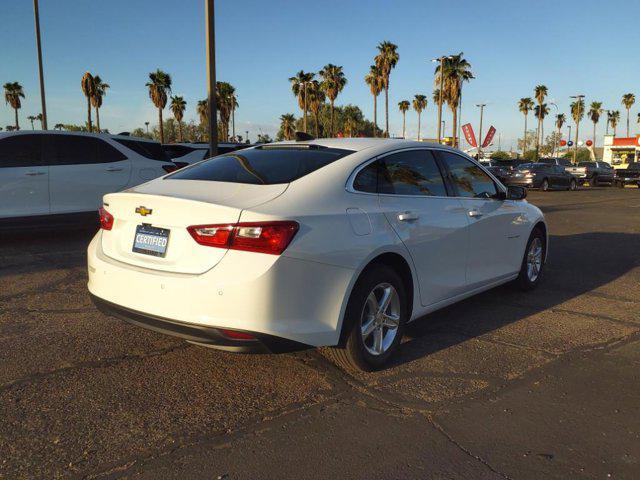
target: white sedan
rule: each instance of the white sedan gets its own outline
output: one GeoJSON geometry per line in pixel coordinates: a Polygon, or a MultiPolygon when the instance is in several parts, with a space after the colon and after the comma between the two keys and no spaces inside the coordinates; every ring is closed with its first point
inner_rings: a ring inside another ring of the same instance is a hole
{"type": "Polygon", "coordinates": [[[515,281],[525,289],[533,289],[541,279],[548,246],[547,226],[540,210],[524,201],[526,189],[504,186],[469,156],[444,146],[391,139],[321,139],[308,141],[266,144],[210,159],[123,192],[105,195],[100,228],[88,248],[89,291],[99,310],[138,325],[182,338],[193,343],[235,351],[287,351],[310,346],[328,346],[329,355],[345,368],[370,370],[381,367],[398,348],[406,323],[433,311],[506,282],[515,281]]]}

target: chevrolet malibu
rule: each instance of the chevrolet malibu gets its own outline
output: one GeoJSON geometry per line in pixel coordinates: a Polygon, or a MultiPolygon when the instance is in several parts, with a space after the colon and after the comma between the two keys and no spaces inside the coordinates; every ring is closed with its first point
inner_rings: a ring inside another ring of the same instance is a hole
{"type": "Polygon", "coordinates": [[[406,325],[421,316],[511,280],[528,291],[541,281],[549,241],[543,213],[525,201],[526,191],[523,187],[505,187],[470,157],[448,147],[393,139],[324,139],[262,145],[212,158],[126,191],[105,195],[100,214],[101,228],[88,247],[88,289],[99,310],[142,327],[183,338],[188,342],[232,351],[279,352],[323,345],[328,356],[344,368],[370,370],[382,367],[398,349],[406,325]]]}

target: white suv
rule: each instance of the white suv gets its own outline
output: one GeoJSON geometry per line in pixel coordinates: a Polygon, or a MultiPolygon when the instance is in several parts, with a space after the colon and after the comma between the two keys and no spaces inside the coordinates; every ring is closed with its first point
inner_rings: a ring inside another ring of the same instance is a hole
{"type": "Polygon", "coordinates": [[[34,221],[39,216],[93,212],[102,205],[103,195],[132,187],[165,174],[175,169],[175,165],[169,159],[159,143],[127,136],[69,132],[41,131],[0,133],[0,219],[2,224],[12,224],[16,219],[34,221]]]}

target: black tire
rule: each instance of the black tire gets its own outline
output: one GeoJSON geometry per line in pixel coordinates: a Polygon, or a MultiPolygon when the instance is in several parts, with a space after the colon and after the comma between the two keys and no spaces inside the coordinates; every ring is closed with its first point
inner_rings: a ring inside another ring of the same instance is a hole
{"type": "Polygon", "coordinates": [[[594,175],[590,180],[589,182],[590,186],[594,187],[598,185],[598,179],[596,175],[594,175]]]}
{"type": "Polygon", "coordinates": [[[336,347],[327,347],[322,350],[325,356],[338,366],[349,372],[358,371],[372,371],[382,368],[396,352],[400,343],[408,317],[408,298],[405,287],[401,278],[396,271],[384,264],[370,266],[358,280],[352,292],[347,305],[342,332],[343,344],[336,347]],[[361,333],[362,318],[369,294],[380,284],[389,284],[395,288],[399,298],[400,319],[393,341],[384,353],[373,355],[367,349],[361,333]]]}
{"type": "Polygon", "coordinates": [[[549,190],[549,184],[548,179],[544,178],[541,184],[540,190],[545,191],[545,192],[549,190]]]}
{"type": "Polygon", "coordinates": [[[624,188],[624,183],[620,181],[616,181],[615,183],[614,181],[615,186],[619,188],[624,188]]]}
{"type": "Polygon", "coordinates": [[[568,190],[573,191],[575,191],[577,188],[577,184],[575,180],[573,179],[570,180],[570,181],[568,190]]]}
{"type": "Polygon", "coordinates": [[[546,238],[543,232],[540,228],[536,227],[532,232],[527,243],[523,258],[519,275],[515,282],[520,289],[524,291],[529,291],[535,289],[540,282],[544,272],[546,249],[546,238]],[[540,267],[539,273],[535,279],[531,280],[527,272],[527,257],[532,244],[537,239],[539,239],[542,245],[542,261],[540,267]]]}

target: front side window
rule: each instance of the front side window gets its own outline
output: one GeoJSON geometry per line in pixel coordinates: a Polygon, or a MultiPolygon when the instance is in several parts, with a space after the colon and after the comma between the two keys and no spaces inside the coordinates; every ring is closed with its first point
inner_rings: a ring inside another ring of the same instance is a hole
{"type": "Polygon", "coordinates": [[[0,168],[17,167],[32,167],[41,165],[41,135],[36,135],[25,134],[10,136],[0,140],[0,168]]]}
{"type": "Polygon", "coordinates": [[[441,157],[448,168],[452,182],[457,191],[457,195],[461,197],[480,198],[493,198],[497,196],[497,188],[492,179],[477,165],[462,156],[449,152],[440,152],[441,157]]]}
{"type": "Polygon", "coordinates": [[[380,159],[380,168],[378,180],[378,193],[387,194],[425,196],[448,196],[443,178],[432,152],[425,150],[410,150],[389,155],[380,159]]]}

